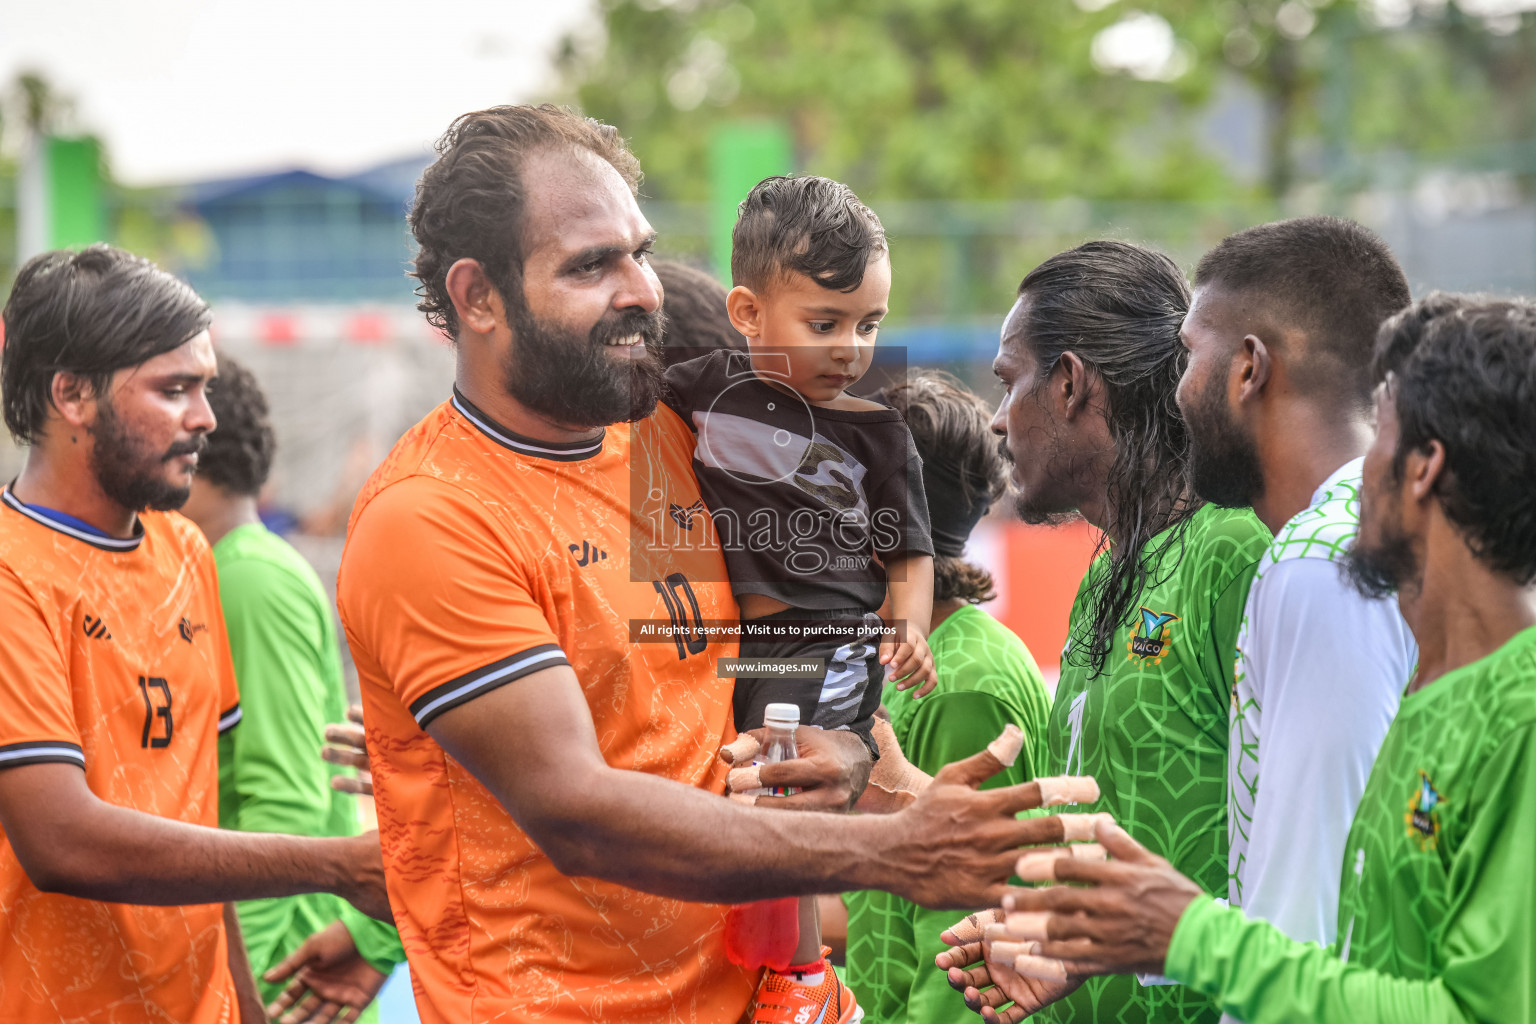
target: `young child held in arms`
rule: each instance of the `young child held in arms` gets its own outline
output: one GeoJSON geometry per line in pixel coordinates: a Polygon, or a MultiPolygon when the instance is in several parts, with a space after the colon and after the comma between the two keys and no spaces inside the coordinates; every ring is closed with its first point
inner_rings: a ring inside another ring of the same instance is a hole
{"type": "MultiPolygon", "coordinates": [[[[905,422],[895,410],[848,393],[871,365],[878,324],[887,313],[892,271],[884,231],[877,217],[845,186],[823,177],[769,177],[744,200],[734,232],[728,314],[750,351],[716,351],[669,367],[664,398],[696,432],[694,470],[722,547],[742,619],[741,658],[757,661],[815,657],[823,664],[816,678],[737,677],[733,711],[738,732],[762,727],[768,703],[796,703],[802,725],[852,730],[879,756],[873,732],[886,677],[921,697],[936,683],[926,637],[932,605],[932,546],[919,457],[905,422]]],[[[824,959],[813,897],[801,900],[799,945],[788,970],[766,972],[758,994],[755,1022],[811,1020],[826,1006],[825,1024],[849,1024],[863,1015],[824,959]]]]}

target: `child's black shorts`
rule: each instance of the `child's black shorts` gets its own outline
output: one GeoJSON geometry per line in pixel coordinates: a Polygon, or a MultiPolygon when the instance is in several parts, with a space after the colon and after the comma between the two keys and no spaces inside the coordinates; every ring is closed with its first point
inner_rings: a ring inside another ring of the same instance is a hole
{"type": "Polygon", "coordinates": [[[768,703],[796,703],[801,709],[800,723],[828,729],[849,729],[861,737],[876,758],[879,754],[871,735],[875,712],[881,704],[885,670],[877,660],[883,622],[876,613],[860,609],[811,610],[789,609],[744,623],[739,657],[746,659],[820,658],[825,666],[820,678],[787,678],[768,676],[743,676],[736,678],[733,705],[737,731],[761,728],[768,703]],[[799,635],[784,636],[786,625],[799,626],[799,635]]]}

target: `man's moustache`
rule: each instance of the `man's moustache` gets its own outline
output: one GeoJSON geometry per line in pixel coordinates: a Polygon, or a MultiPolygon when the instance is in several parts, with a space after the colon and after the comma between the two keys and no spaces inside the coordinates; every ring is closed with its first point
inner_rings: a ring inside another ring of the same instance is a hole
{"type": "Polygon", "coordinates": [[[659,345],[666,323],[665,313],[657,312],[631,315],[619,320],[607,322],[599,322],[592,330],[589,337],[593,345],[604,345],[610,340],[638,334],[649,347],[654,348],[659,345]]]}
{"type": "Polygon", "coordinates": [[[191,441],[173,443],[163,457],[161,461],[169,461],[174,458],[192,454],[200,455],[206,450],[207,442],[206,436],[200,436],[191,441]]]}

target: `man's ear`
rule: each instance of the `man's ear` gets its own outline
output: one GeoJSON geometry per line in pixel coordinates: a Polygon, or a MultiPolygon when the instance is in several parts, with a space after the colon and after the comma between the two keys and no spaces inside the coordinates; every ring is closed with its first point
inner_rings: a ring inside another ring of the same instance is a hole
{"type": "Polygon", "coordinates": [[[461,327],[477,334],[490,334],[499,324],[506,324],[505,307],[500,293],[490,280],[479,261],[462,257],[451,266],[445,278],[445,287],[454,306],[461,327]]]}
{"type": "Polygon", "coordinates": [[[749,288],[739,285],[732,288],[726,298],[727,313],[732,324],[738,333],[747,338],[757,338],[762,332],[763,307],[759,297],[749,288]]]}
{"type": "Polygon", "coordinates": [[[1445,450],[1441,441],[1433,438],[1421,448],[1405,453],[1403,474],[1413,501],[1421,505],[1432,498],[1439,481],[1446,471],[1445,450]]]}
{"type": "Polygon", "coordinates": [[[1240,343],[1239,349],[1234,357],[1233,374],[1236,378],[1237,396],[1239,403],[1258,399],[1271,378],[1273,366],[1271,356],[1264,341],[1254,334],[1247,334],[1240,343]]]}
{"type": "Polygon", "coordinates": [[[1068,421],[1087,411],[1093,393],[1097,387],[1096,378],[1087,365],[1076,353],[1069,350],[1062,353],[1051,373],[1048,392],[1062,419],[1068,421]]]}
{"type": "Polygon", "coordinates": [[[52,403],[62,419],[71,427],[85,429],[92,425],[96,417],[98,398],[95,387],[86,377],[66,371],[55,372],[51,385],[50,395],[52,403]]]}

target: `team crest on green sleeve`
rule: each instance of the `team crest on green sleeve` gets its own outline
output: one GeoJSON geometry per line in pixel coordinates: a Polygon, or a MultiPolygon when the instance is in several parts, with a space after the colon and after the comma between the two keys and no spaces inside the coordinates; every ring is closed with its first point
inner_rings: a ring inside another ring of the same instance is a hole
{"type": "Polygon", "coordinates": [[[1418,843],[1421,850],[1432,850],[1436,847],[1440,830],[1439,805],[1444,801],[1425,772],[1421,770],[1418,774],[1419,782],[1408,802],[1408,809],[1404,817],[1407,834],[1418,843]]]}
{"type": "Polygon", "coordinates": [[[1171,643],[1171,625],[1179,620],[1179,616],[1169,613],[1155,612],[1143,606],[1139,608],[1140,616],[1139,622],[1132,628],[1127,644],[1128,660],[1154,664],[1161,663],[1171,643]]]}

